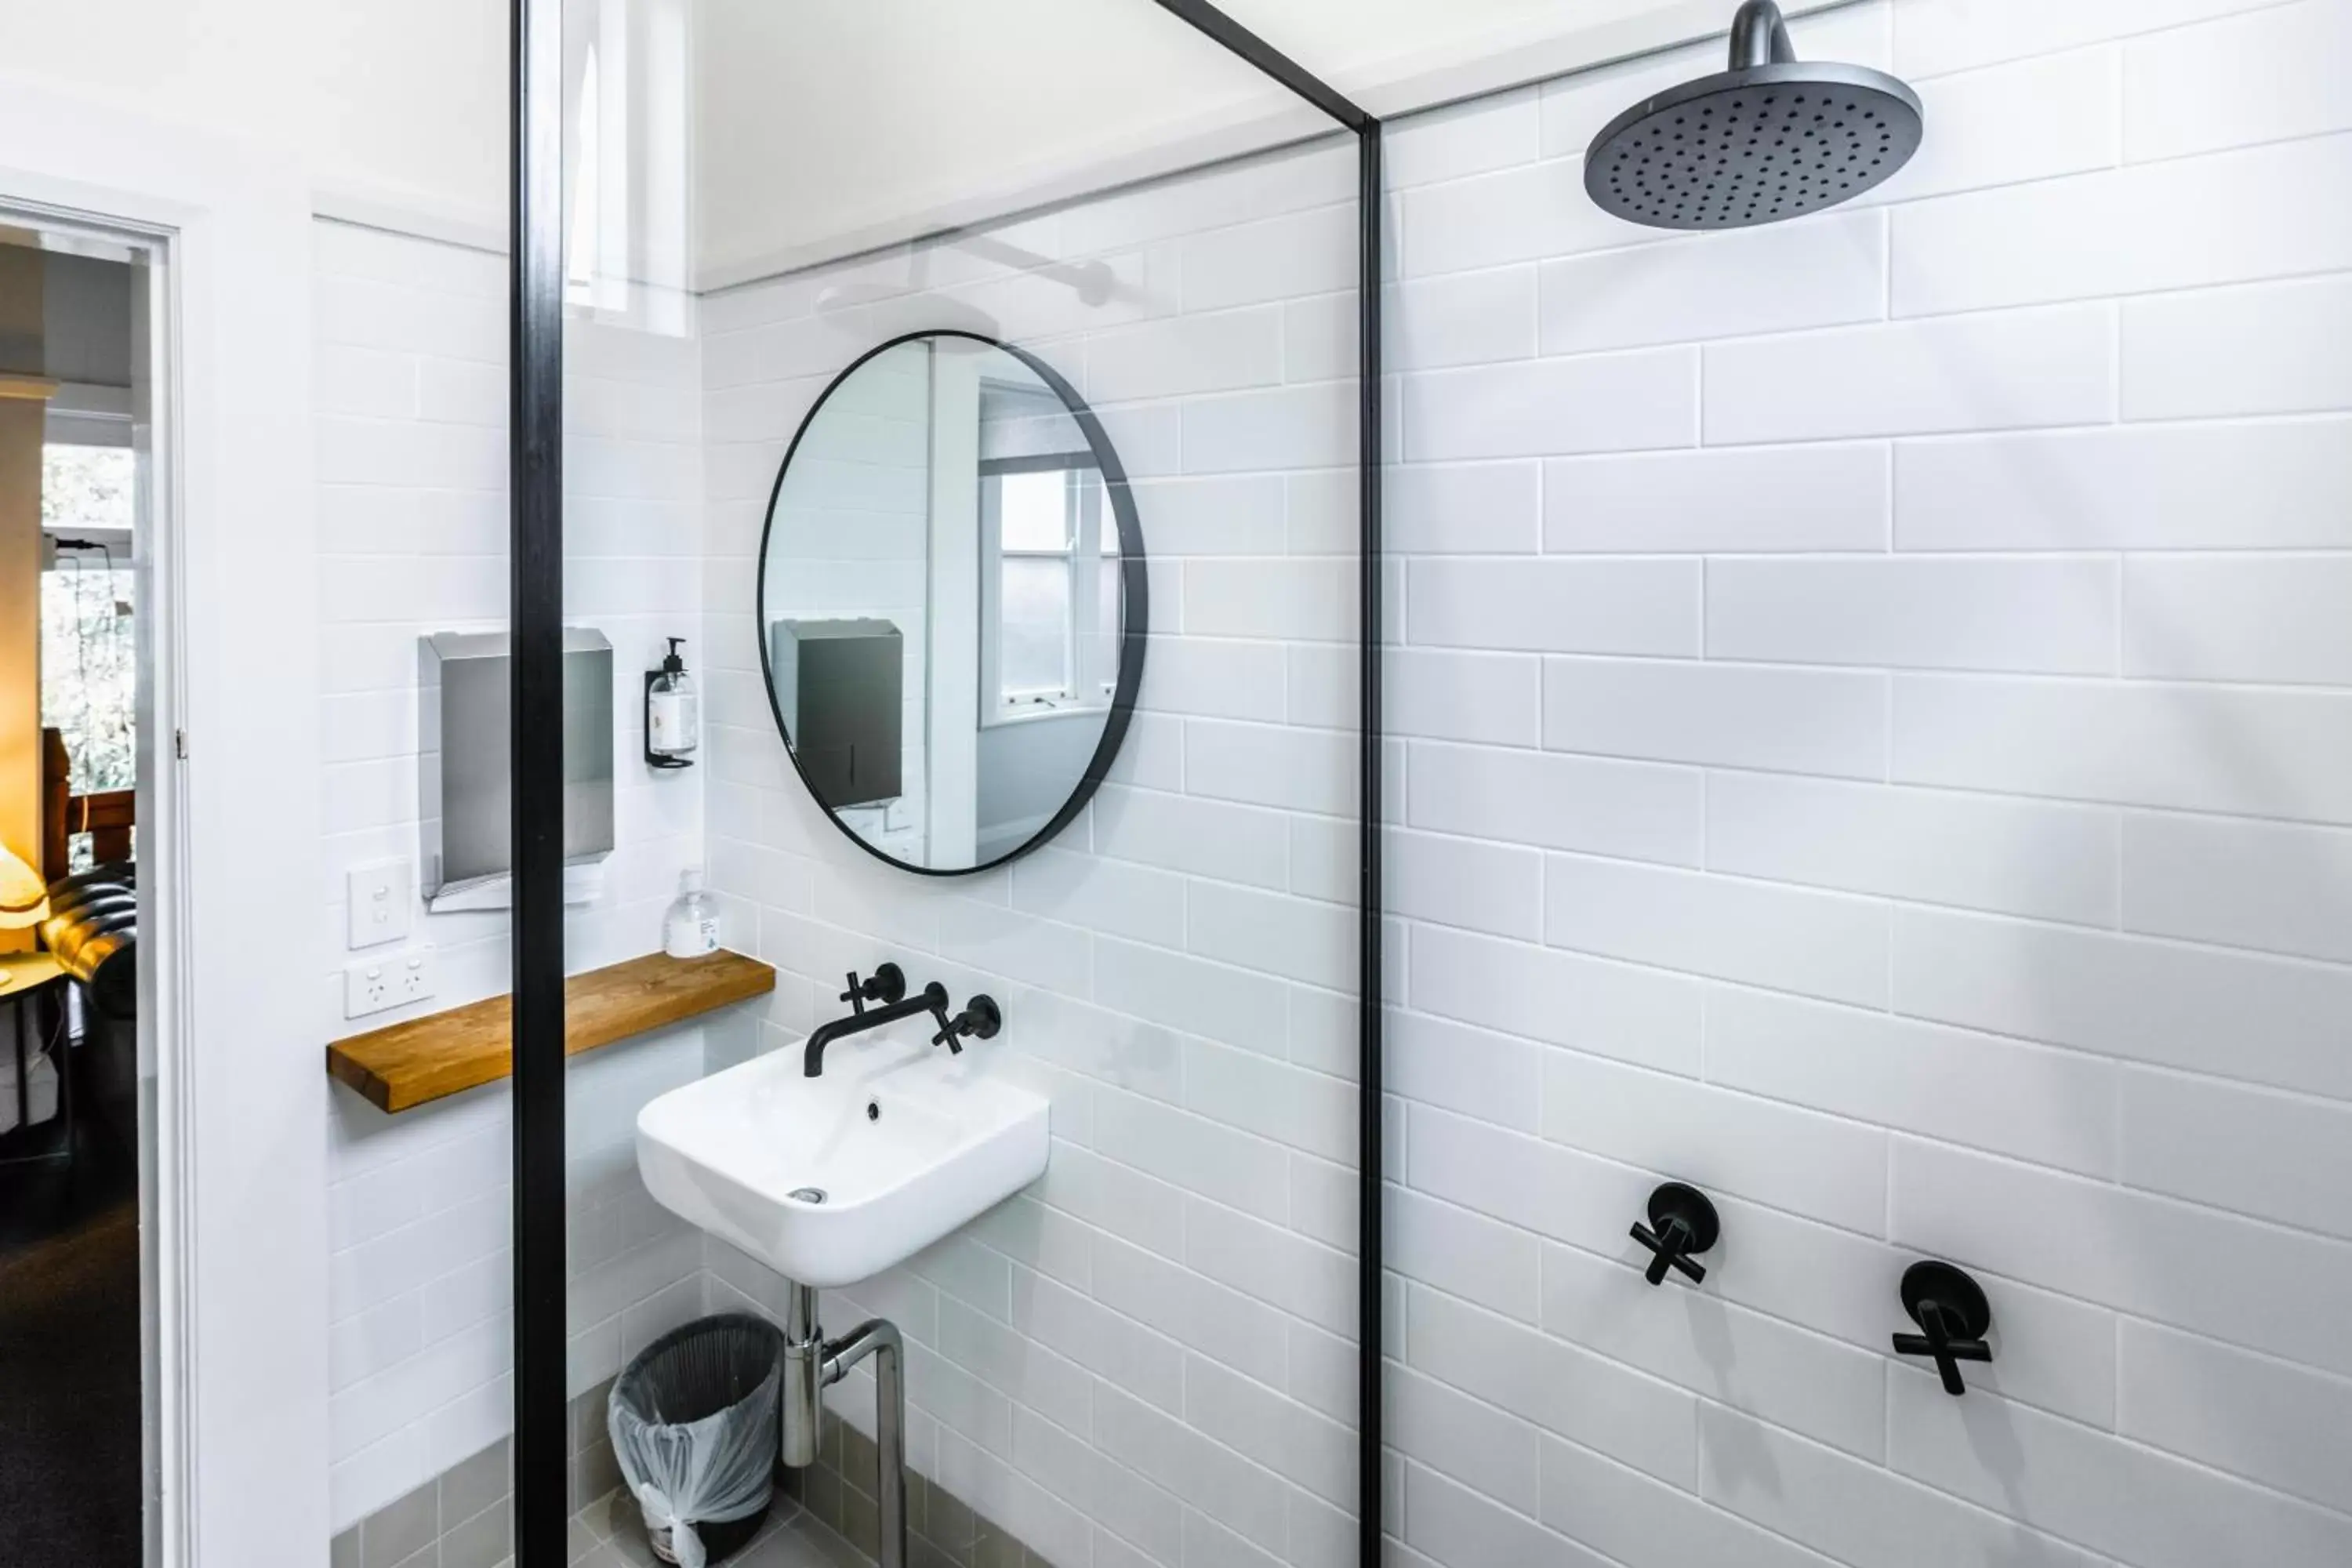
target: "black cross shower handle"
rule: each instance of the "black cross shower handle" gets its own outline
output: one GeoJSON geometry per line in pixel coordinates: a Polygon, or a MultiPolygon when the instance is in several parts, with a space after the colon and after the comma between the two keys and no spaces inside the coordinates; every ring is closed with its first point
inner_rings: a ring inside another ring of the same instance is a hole
{"type": "Polygon", "coordinates": [[[1665,1183],[1654,1191],[1647,1205],[1648,1224],[1634,1223],[1630,1236],[1654,1254],[1643,1278],[1654,1287],[1662,1284],[1670,1268],[1685,1274],[1694,1284],[1705,1280],[1707,1270],[1691,1256],[1709,1250],[1720,1235],[1719,1219],[1710,1201],[1696,1189],[1679,1183],[1665,1183]]]}
{"type": "Polygon", "coordinates": [[[1661,1235],[1638,1221],[1632,1227],[1631,1236],[1654,1254],[1643,1275],[1650,1285],[1661,1285],[1669,1268],[1680,1270],[1695,1283],[1705,1280],[1706,1268],[1688,1258],[1695,1237],[1689,1226],[1679,1219],[1667,1221],[1661,1235]]]}
{"type": "Polygon", "coordinates": [[[1994,1357],[1986,1338],[1991,1323],[1990,1308],[1981,1289],[1970,1277],[1951,1264],[1923,1260],[1906,1269],[1900,1287],[1900,1300],[1922,1332],[1894,1334],[1893,1344],[1896,1353],[1934,1359],[1945,1391],[1957,1397],[1967,1393],[1958,1363],[1990,1363],[1994,1357]]]}

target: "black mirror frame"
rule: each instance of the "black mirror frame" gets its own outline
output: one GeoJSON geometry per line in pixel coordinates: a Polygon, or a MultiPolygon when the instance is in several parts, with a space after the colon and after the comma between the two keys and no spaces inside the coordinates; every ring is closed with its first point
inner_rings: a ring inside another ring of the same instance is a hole
{"type": "Polygon", "coordinates": [[[1054,839],[1089,804],[1120,751],[1140,688],[1149,624],[1149,583],[1142,533],[1128,476],[1097,415],[1065,377],[1045,361],[1018,346],[967,330],[941,328],[904,332],[864,352],[829,382],[804,416],[777,471],[762,521],[755,588],[755,632],[762,684],[777,730],[796,776],[832,825],[859,848],[886,865],[921,876],[944,878],[977,875],[1012,863],[1054,839]],[[1121,552],[1122,626],[1118,678],[1104,730],[1084,773],[1059,811],[1032,836],[998,858],[969,867],[940,868],[912,865],[886,853],[853,831],[811,784],[798,757],[776,693],[767,635],[766,583],[773,521],[782,484],[803,439],[831,396],[870,360],[908,342],[961,340],[1005,353],[1033,373],[1058,396],[1085,437],[1104,482],[1118,533],[1121,552]]]}

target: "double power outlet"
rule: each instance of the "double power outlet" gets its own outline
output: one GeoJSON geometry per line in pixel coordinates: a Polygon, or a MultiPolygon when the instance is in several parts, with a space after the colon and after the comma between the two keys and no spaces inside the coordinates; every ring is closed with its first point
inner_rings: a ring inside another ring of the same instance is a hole
{"type": "Polygon", "coordinates": [[[378,959],[357,961],[346,966],[346,1017],[357,1017],[430,998],[435,994],[429,948],[389,954],[378,959]]]}
{"type": "MultiPolygon", "coordinates": [[[[410,934],[414,904],[413,870],[405,860],[388,860],[351,868],[347,881],[348,946],[354,950],[398,942],[410,934]]],[[[429,999],[435,993],[433,951],[429,946],[397,950],[353,961],[345,965],[345,1017],[355,1018],[429,999]]]]}

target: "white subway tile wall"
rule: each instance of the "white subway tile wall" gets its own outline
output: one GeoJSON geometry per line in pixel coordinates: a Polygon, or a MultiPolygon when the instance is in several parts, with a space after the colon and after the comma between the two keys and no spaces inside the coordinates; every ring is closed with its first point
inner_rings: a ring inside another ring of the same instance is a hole
{"type": "MultiPolygon", "coordinates": [[[[714,692],[709,828],[729,941],[777,964],[783,980],[761,1023],[761,1047],[782,1047],[833,1011],[841,973],[888,958],[961,997],[984,989],[1003,1005],[1004,1034],[968,1057],[1034,1083],[1053,1100],[1053,1162],[1041,1186],[898,1270],[825,1299],[825,1323],[838,1332],[869,1311],[893,1317],[911,1342],[912,1465],[1044,1558],[1067,1564],[1334,1568],[1354,1563],[1356,837],[1358,807],[1354,144],[1339,140],[1097,200],[1021,226],[1021,245],[1055,260],[1107,259],[1122,279],[1110,304],[1089,308],[1068,287],[941,246],[912,272],[903,256],[722,292],[704,300],[708,599],[714,692]],[[1136,722],[1111,779],[1053,847],[982,878],[935,882],[879,866],[823,820],[788,764],[759,687],[752,567],[775,466],[824,380],[877,341],[975,306],[997,315],[1004,336],[1050,359],[1096,405],[1131,475],[1151,570],[1151,631],[1136,722]],[[826,287],[916,277],[938,283],[877,306],[814,313],[826,287]]],[[[1675,652],[1696,652],[1700,629],[1695,565],[1581,565],[1596,616],[1622,598],[1681,607],[1675,652]]],[[[1541,721],[1539,659],[1515,656],[1507,693],[1456,717],[1457,733],[1532,744],[1541,721]]],[[[1512,336],[1449,326],[1433,335],[1433,364],[1532,348],[1535,290],[1526,279],[1512,336]]],[[[783,1281],[714,1242],[712,1302],[782,1310],[783,1281]]],[[[1480,900],[1434,836],[1412,895],[1432,911],[1475,916],[1480,900]]],[[[1531,938],[1541,922],[1539,857],[1508,850],[1517,872],[1513,931],[1531,938]]],[[[873,1384],[862,1375],[828,1396],[845,1419],[871,1431],[873,1384]]],[[[1491,306],[1473,286],[1432,298],[1454,319],[1480,320],[1491,306]]],[[[1446,664],[1496,659],[1433,653],[1432,697],[1454,704],[1446,664]]],[[[1489,470],[1461,468],[1460,504],[1482,506],[1489,470]]],[[[1535,538],[1533,471],[1525,471],[1522,536],[1535,538]]],[[[1535,1253],[1525,1251],[1521,1306],[1535,1312],[1535,1253]]],[[[1549,648],[1531,596],[1528,646],[1549,648]]]]}
{"type": "Polygon", "coordinates": [[[1384,717],[1408,752],[1389,893],[1402,942],[1386,1091],[1404,1110],[1389,1262],[1408,1285],[1388,1377],[1395,1562],[1426,1567],[2034,1564],[2137,1568],[2352,1562],[2352,1487],[2337,1435],[2352,1411],[2352,1361],[2333,1325],[2352,1295],[2352,651],[2341,609],[2352,580],[2352,209],[2317,195],[2352,184],[2352,5],[2343,0],[1876,0],[1794,26],[1800,54],[1887,62],[1915,79],[1928,110],[1927,150],[1867,205],[1749,234],[1662,238],[1582,212],[1577,153],[1609,111],[1717,63],[1717,44],[1454,108],[1395,128],[1402,465],[1391,471],[1390,549],[1405,563],[1384,717]],[[1924,1255],[1969,1267],[1992,1299],[1997,1357],[1959,1402],[1889,1351],[1901,1268],[1924,1255]],[[1627,1227],[1664,1176],[1713,1191],[1726,1225],[1705,1285],[1645,1289],[1627,1227]]]}
{"type": "MultiPolygon", "coordinates": [[[[506,269],[502,257],[331,222],[316,225],[322,707],[331,750],[323,786],[330,881],[312,917],[341,931],[348,866],[418,856],[416,689],[419,634],[502,627],[507,612],[506,269]]],[[[489,1088],[392,1120],[338,1089],[331,1127],[331,1514],[338,1531],[488,1447],[511,1429],[510,1141],[504,1088],[489,1088]]],[[[702,618],[698,356],[695,343],[574,322],[567,331],[566,620],[603,629],[614,645],[615,845],[600,897],[567,920],[567,965],[579,971],[654,950],[678,871],[704,858],[702,772],[656,776],[642,766],[637,679],[673,635],[699,667],[702,618]]],[[[631,1139],[636,1108],[663,1089],[701,1076],[708,1053],[751,1041],[748,1020],[674,1030],[630,1050],[582,1059],[571,1074],[568,1180],[572,1394],[609,1378],[635,1348],[704,1308],[702,1238],[654,1205],[636,1179],[631,1139]]],[[[428,915],[418,903],[410,945],[434,947],[438,994],[408,1011],[431,1012],[508,989],[508,921],[504,912],[428,915]]],[[[332,972],[314,977],[321,1041],[408,1016],[344,1020],[340,952],[332,972]]]]}

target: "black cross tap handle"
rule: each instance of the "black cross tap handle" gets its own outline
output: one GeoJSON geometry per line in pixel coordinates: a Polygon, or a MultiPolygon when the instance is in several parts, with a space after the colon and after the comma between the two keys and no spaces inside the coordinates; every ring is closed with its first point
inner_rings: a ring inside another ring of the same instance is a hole
{"type": "Polygon", "coordinates": [[[974,994],[963,1011],[951,1019],[940,1016],[941,1028],[932,1037],[932,1045],[946,1045],[953,1054],[961,1054],[961,1038],[968,1037],[984,1040],[993,1037],[1002,1027],[1002,1012],[992,998],[984,994],[974,994]]]}
{"type": "Polygon", "coordinates": [[[1720,1235],[1719,1219],[1711,1202],[1696,1189],[1678,1183],[1667,1183],[1654,1190],[1647,1206],[1649,1224],[1634,1223],[1629,1234],[1654,1255],[1644,1274],[1651,1286],[1661,1285],[1670,1268],[1683,1272],[1694,1284],[1704,1280],[1707,1272],[1692,1256],[1710,1249],[1720,1235]]]}
{"type": "Polygon", "coordinates": [[[853,970],[846,977],[849,989],[839,994],[839,1000],[850,1004],[855,1014],[863,1015],[868,1001],[880,1002],[886,1005],[894,1005],[905,997],[906,990],[903,972],[894,963],[886,962],[878,965],[871,978],[862,980],[853,970]]]}
{"type": "Polygon", "coordinates": [[[1958,1397],[1967,1391],[1958,1363],[1990,1363],[1994,1357],[1985,1337],[1992,1322],[1990,1307],[1979,1286],[1967,1274],[1947,1262],[1924,1261],[1913,1264],[1904,1274],[1900,1289],[1901,1304],[1923,1331],[1893,1335],[1893,1347],[1898,1354],[1934,1358],[1946,1393],[1958,1397]]]}
{"type": "Polygon", "coordinates": [[[1689,1226],[1679,1219],[1671,1219],[1657,1232],[1638,1222],[1632,1226],[1631,1235],[1654,1254],[1645,1272],[1646,1281],[1654,1287],[1662,1283],[1669,1268],[1681,1270],[1695,1282],[1704,1281],[1706,1269],[1688,1257],[1694,1237],[1689,1226]]]}

